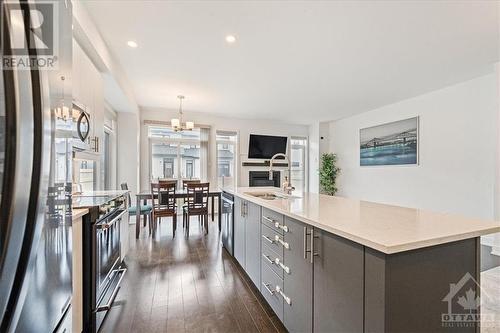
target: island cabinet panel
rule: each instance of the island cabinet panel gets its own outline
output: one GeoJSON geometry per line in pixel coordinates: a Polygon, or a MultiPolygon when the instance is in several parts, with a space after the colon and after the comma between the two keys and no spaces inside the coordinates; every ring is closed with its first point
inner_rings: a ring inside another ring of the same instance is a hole
{"type": "Polygon", "coordinates": [[[262,210],[262,223],[270,228],[280,235],[283,235],[284,229],[284,216],[278,213],[263,207],[262,210]]]}
{"type": "Polygon", "coordinates": [[[313,248],[314,256],[314,267],[313,284],[314,294],[313,299],[314,305],[313,326],[315,332],[364,332],[364,249],[362,245],[314,228],[314,234],[315,238],[311,238],[313,244],[308,244],[313,248]]]}
{"type": "Polygon", "coordinates": [[[261,255],[261,225],[260,221],[261,213],[261,207],[251,202],[245,202],[246,209],[245,214],[245,270],[257,288],[260,288],[260,277],[261,269],[260,271],[261,255]]]}
{"type": "Polygon", "coordinates": [[[284,239],[287,246],[284,247],[284,255],[282,264],[284,287],[283,296],[284,302],[283,321],[285,326],[289,332],[311,332],[313,328],[313,264],[310,258],[310,253],[306,252],[308,250],[309,236],[312,227],[308,227],[304,224],[291,218],[285,217],[285,224],[287,227],[284,233],[284,239]]]}
{"type": "Polygon", "coordinates": [[[279,319],[283,322],[283,307],[284,302],[282,297],[277,290],[283,289],[283,280],[277,275],[275,273],[266,262],[262,261],[261,263],[262,275],[262,280],[260,288],[261,293],[264,298],[270,306],[279,319]]]}
{"type": "Polygon", "coordinates": [[[245,207],[245,201],[235,196],[234,205],[234,256],[235,258],[244,269],[245,267],[245,217],[244,213],[245,207]]]}
{"type": "Polygon", "coordinates": [[[261,228],[261,242],[263,246],[265,245],[267,246],[273,251],[278,254],[282,257],[283,255],[283,247],[279,241],[283,239],[283,236],[278,233],[273,229],[262,223],[261,228]]]}
{"type": "MultiPolygon", "coordinates": [[[[279,263],[283,263],[283,256],[270,249],[270,248],[267,244],[263,243],[261,243],[261,248],[262,256],[261,261],[267,264],[280,278],[281,279],[283,279],[283,270],[279,263]]],[[[266,226],[262,226],[262,228],[267,228],[266,226]]]]}
{"type": "Polygon", "coordinates": [[[457,303],[459,297],[465,297],[467,291],[472,290],[475,295],[479,295],[480,291],[476,283],[479,279],[479,238],[475,238],[393,254],[384,254],[369,248],[365,248],[365,332],[452,332],[468,332],[472,333],[479,329],[476,322],[461,323],[443,322],[443,316],[450,312],[456,314],[470,313],[457,303]]]}

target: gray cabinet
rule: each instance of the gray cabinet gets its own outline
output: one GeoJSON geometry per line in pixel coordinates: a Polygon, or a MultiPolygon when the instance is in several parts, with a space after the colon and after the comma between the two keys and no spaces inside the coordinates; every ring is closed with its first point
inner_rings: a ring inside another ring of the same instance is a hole
{"type": "Polygon", "coordinates": [[[260,245],[261,231],[260,225],[261,207],[253,203],[247,201],[244,202],[245,222],[245,270],[257,288],[260,288],[261,273],[260,266],[261,249],[260,245]]]}
{"type": "Polygon", "coordinates": [[[245,217],[244,213],[245,205],[245,201],[235,196],[234,205],[234,256],[241,266],[245,269],[245,217]]]}
{"type": "Polygon", "coordinates": [[[311,332],[313,323],[313,264],[310,258],[310,253],[306,252],[308,250],[309,238],[308,234],[313,229],[304,224],[291,218],[285,217],[285,226],[284,239],[289,248],[284,248],[283,264],[284,300],[283,322],[289,332],[311,332]]]}
{"type": "Polygon", "coordinates": [[[315,332],[363,332],[364,274],[364,253],[363,246],[348,240],[320,230],[314,229],[315,234],[318,238],[313,239],[313,250],[318,254],[314,258],[314,297],[314,308],[313,323],[315,332]]]}

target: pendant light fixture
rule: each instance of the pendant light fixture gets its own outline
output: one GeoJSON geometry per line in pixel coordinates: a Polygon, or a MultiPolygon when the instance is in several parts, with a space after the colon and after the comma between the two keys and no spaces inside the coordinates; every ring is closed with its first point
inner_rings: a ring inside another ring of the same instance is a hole
{"type": "Polygon", "coordinates": [[[185,97],[186,96],[180,95],[176,96],[179,100],[179,118],[175,118],[171,119],[171,125],[174,131],[178,132],[186,130],[193,130],[194,126],[194,122],[190,121],[186,121],[183,125],[183,119],[182,102],[185,97]]]}

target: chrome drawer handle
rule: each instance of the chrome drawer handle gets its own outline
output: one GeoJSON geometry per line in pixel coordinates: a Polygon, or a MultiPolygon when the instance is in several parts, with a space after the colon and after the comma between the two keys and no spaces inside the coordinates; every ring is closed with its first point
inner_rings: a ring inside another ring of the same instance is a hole
{"type": "Polygon", "coordinates": [[[278,235],[275,235],[275,241],[279,242],[284,248],[289,249],[289,244],[281,239],[278,235]]]}
{"type": "Polygon", "coordinates": [[[264,283],[262,283],[265,288],[269,293],[270,295],[274,296],[275,291],[274,291],[269,288],[270,284],[267,284],[263,282],[264,283]]]}
{"type": "Polygon", "coordinates": [[[277,286],[276,287],[276,292],[280,294],[288,305],[291,305],[291,301],[290,297],[286,296],[281,289],[281,287],[277,286]]]}
{"type": "Polygon", "coordinates": [[[261,255],[271,264],[275,264],[275,262],[268,256],[264,254],[261,255]]]}
{"type": "Polygon", "coordinates": [[[273,240],[268,237],[264,235],[262,235],[262,239],[263,238],[269,242],[269,243],[274,244],[274,240],[273,240]]]}
{"type": "Polygon", "coordinates": [[[264,219],[272,223],[276,223],[275,222],[273,219],[266,216],[262,216],[263,218],[264,219]]]}
{"type": "Polygon", "coordinates": [[[278,222],[274,222],[276,223],[274,224],[276,228],[282,229],[284,232],[288,232],[289,231],[287,226],[279,224],[278,222]]]}
{"type": "Polygon", "coordinates": [[[279,259],[280,258],[276,258],[275,261],[276,264],[281,268],[288,274],[290,274],[290,268],[282,263],[279,259]]]}
{"type": "Polygon", "coordinates": [[[288,232],[289,230],[287,226],[283,225],[282,225],[277,221],[269,217],[265,216],[263,216],[263,220],[264,219],[274,224],[275,228],[280,229],[281,229],[285,232],[288,232]]]}

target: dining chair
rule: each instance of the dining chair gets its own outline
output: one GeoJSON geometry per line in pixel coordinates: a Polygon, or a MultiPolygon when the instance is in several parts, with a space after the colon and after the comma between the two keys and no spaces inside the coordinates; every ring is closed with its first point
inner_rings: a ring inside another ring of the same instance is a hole
{"type": "Polygon", "coordinates": [[[166,178],[168,179],[158,179],[158,183],[161,184],[171,184],[171,183],[175,184],[176,189],[177,187],[177,180],[175,179],[170,179],[166,178]]]}
{"type": "Polygon", "coordinates": [[[171,182],[165,182],[151,183],[151,194],[153,205],[153,233],[155,233],[157,223],[156,222],[157,220],[161,221],[162,217],[172,217],[173,236],[175,236],[175,233],[177,225],[177,210],[176,199],[175,195],[176,187],[176,182],[169,181],[171,182]],[[155,200],[155,195],[157,197],[155,200]]]}
{"type": "Polygon", "coordinates": [[[208,210],[209,188],[209,183],[191,183],[186,185],[186,204],[183,208],[183,224],[186,228],[186,234],[189,235],[190,221],[190,216],[197,216],[201,217],[202,227],[206,228],[205,229],[206,233],[208,233],[208,210]]]}
{"type": "MultiPolygon", "coordinates": [[[[183,179],[182,182],[182,190],[186,192],[187,184],[197,184],[201,183],[201,180],[199,179],[183,179]]],[[[184,211],[184,207],[187,205],[187,201],[185,197],[183,200],[182,208],[184,211]]],[[[185,224],[183,220],[183,227],[185,227],[185,224]]],[[[199,217],[198,218],[199,220],[199,217]]]]}
{"type": "MultiPolygon", "coordinates": [[[[151,223],[152,225],[152,205],[146,204],[144,205],[140,205],[140,215],[142,215],[144,219],[144,226],[145,226],[149,216],[149,232],[151,235],[152,228],[151,223]]],[[[128,193],[128,197],[129,205],[128,210],[129,216],[129,220],[131,215],[136,215],[137,209],[136,205],[132,205],[131,196],[129,191],[128,193]]],[[[122,190],[129,190],[128,188],[128,184],[125,182],[120,185],[120,186],[122,190]]],[[[136,223],[140,223],[140,221],[136,221],[136,223]]]]}
{"type": "Polygon", "coordinates": [[[185,190],[188,184],[197,184],[201,183],[201,180],[199,179],[185,179],[187,180],[182,180],[183,188],[185,190]]]}

